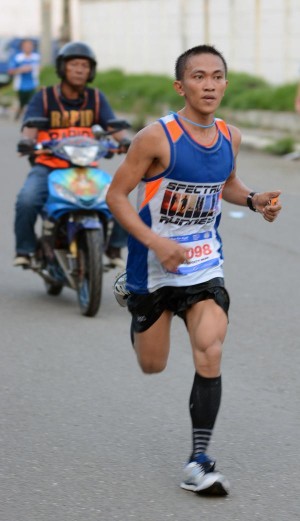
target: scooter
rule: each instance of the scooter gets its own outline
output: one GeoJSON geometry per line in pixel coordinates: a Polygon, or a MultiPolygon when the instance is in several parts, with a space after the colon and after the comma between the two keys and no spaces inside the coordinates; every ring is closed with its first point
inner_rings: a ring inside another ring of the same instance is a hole
{"type": "MultiPolygon", "coordinates": [[[[31,258],[29,268],[43,278],[48,295],[56,296],[60,294],[64,287],[69,287],[77,292],[81,315],[92,317],[98,312],[101,303],[103,271],[104,271],[103,258],[112,222],[112,216],[105,200],[111,180],[110,174],[96,167],[94,162],[104,157],[108,158],[118,151],[118,144],[110,139],[111,134],[130,127],[128,121],[115,119],[108,122],[111,131],[105,131],[98,125],[92,127],[93,137],[78,136],[39,143],[26,153],[31,156],[46,153],[67,160],[70,164],[69,168],[53,170],[48,177],[49,195],[42,212],[42,227],[36,251],[31,258]]],[[[26,127],[42,129],[47,128],[48,118],[32,118],[26,121],[26,127]]]]}

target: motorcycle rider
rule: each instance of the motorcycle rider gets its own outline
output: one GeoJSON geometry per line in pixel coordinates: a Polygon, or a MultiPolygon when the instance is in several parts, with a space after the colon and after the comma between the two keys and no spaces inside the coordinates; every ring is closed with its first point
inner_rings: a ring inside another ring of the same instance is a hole
{"type": "MultiPolygon", "coordinates": [[[[52,139],[58,139],[72,135],[82,135],[93,136],[91,126],[98,124],[106,130],[111,130],[107,122],[115,117],[114,113],[103,93],[97,89],[87,87],[87,82],[92,82],[95,76],[97,63],[93,50],[83,42],[70,42],[63,46],[56,57],[56,72],[61,81],[59,85],[44,88],[34,95],[29,104],[23,120],[22,137],[18,144],[17,149],[20,154],[25,152],[36,143],[52,139]],[[49,128],[45,130],[26,127],[26,119],[44,117],[49,118],[49,128]]],[[[30,258],[36,248],[36,239],[34,228],[37,217],[46,201],[48,193],[47,176],[55,168],[67,168],[70,164],[66,161],[43,153],[31,159],[33,165],[17,197],[15,221],[16,251],[14,266],[30,267],[30,258]]],[[[123,268],[125,264],[121,256],[121,248],[127,245],[127,233],[115,220],[106,253],[112,267],[118,267],[123,268]]],[[[119,153],[126,152],[131,142],[123,130],[114,134],[114,138],[119,144],[119,153]]]]}

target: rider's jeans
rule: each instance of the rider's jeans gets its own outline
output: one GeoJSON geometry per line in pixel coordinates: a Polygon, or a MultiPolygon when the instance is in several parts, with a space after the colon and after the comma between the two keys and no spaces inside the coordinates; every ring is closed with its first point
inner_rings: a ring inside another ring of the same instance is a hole
{"type": "MultiPolygon", "coordinates": [[[[36,248],[36,237],[34,229],[36,220],[42,209],[46,201],[48,193],[48,183],[47,179],[48,175],[52,170],[44,165],[34,165],[17,197],[16,205],[15,226],[14,225],[16,240],[16,251],[18,255],[27,255],[34,252],[36,248]]],[[[108,246],[120,248],[127,246],[127,233],[115,220],[108,246]]]]}
{"type": "Polygon", "coordinates": [[[112,230],[109,241],[108,248],[111,247],[119,249],[124,247],[128,245],[127,244],[128,235],[127,231],[122,228],[118,221],[114,220],[114,224],[113,225],[112,230]]]}

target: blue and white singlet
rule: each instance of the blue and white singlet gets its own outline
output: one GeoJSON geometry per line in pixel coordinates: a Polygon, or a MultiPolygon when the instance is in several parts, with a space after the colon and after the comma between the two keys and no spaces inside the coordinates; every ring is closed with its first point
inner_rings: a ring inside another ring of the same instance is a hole
{"type": "Polygon", "coordinates": [[[234,158],[230,132],[224,121],[217,119],[218,137],[215,144],[208,148],[196,142],[184,128],[175,113],[159,119],[170,145],[170,164],[164,172],[150,179],[144,179],[139,183],[137,201],[139,215],[143,222],[159,235],[176,241],[187,249],[188,264],[181,264],[175,272],[168,272],[161,264],[153,251],[147,248],[130,234],[128,244],[127,277],[127,288],[132,292],[140,294],[150,293],[163,286],[188,286],[205,282],[215,277],[223,277],[223,265],[222,242],[218,232],[221,215],[222,190],[234,167],[234,158]]]}

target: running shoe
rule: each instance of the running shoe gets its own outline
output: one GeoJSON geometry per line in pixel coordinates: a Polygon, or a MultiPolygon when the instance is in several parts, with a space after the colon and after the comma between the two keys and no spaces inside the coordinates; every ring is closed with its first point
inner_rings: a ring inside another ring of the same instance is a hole
{"type": "Polygon", "coordinates": [[[195,458],[196,459],[191,461],[184,467],[183,480],[181,484],[181,488],[195,492],[200,494],[215,495],[223,496],[229,494],[229,490],[230,486],[228,480],[220,473],[215,470],[215,461],[208,457],[206,454],[202,453],[195,458]]]}
{"type": "Polygon", "coordinates": [[[17,254],[14,259],[13,264],[14,267],[18,267],[29,268],[31,263],[30,262],[30,256],[28,255],[19,255],[17,254]]]}
{"type": "Polygon", "coordinates": [[[126,307],[127,303],[127,299],[130,293],[126,288],[126,280],[127,282],[126,272],[123,272],[117,276],[115,281],[113,291],[114,289],[114,295],[118,303],[121,307],[126,307]]]}

